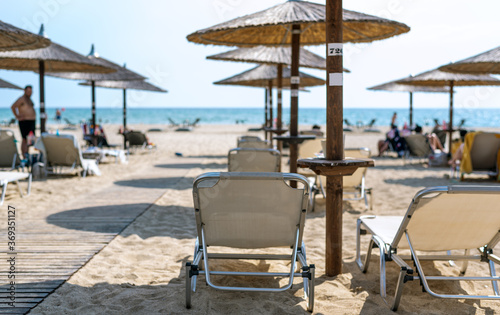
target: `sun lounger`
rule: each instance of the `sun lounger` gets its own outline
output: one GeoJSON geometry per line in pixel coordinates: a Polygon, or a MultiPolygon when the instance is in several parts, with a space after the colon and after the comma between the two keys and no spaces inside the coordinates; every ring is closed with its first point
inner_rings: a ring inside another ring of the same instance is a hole
{"type": "Polygon", "coordinates": [[[3,172],[5,171],[0,171],[0,186],[3,186],[1,195],[0,204],[1,205],[3,204],[6,193],[7,187],[9,182],[15,182],[18,188],[21,197],[25,197],[24,196],[19,183],[19,180],[27,179],[28,181],[27,195],[29,195],[31,191],[31,185],[32,177],[30,173],[17,172],[13,171],[3,172]]]}
{"type": "Polygon", "coordinates": [[[143,149],[152,149],[157,147],[153,145],[149,145],[147,137],[143,132],[137,131],[129,131],[124,134],[124,135],[127,146],[130,150],[143,149]]]}
{"type": "Polygon", "coordinates": [[[304,294],[307,299],[307,309],[312,312],[314,303],[314,288],[315,266],[307,264],[304,244],[302,240],[308,201],[308,184],[305,178],[297,174],[281,173],[205,173],[196,178],[193,185],[193,194],[197,232],[198,236],[195,245],[194,259],[186,264],[186,307],[191,308],[191,296],[196,288],[196,280],[199,275],[204,275],[207,285],[215,289],[254,292],[281,292],[291,288],[295,277],[303,277],[304,294]],[[213,259],[250,260],[265,260],[268,265],[270,260],[282,260],[289,261],[290,267],[288,272],[279,272],[219,271],[213,270],[211,264],[213,259]],[[256,287],[245,286],[241,276],[289,278],[288,284],[280,287],[260,285],[256,287]],[[220,275],[231,276],[236,281],[243,282],[242,286],[223,286],[213,283],[213,277],[220,275]],[[219,246],[229,248],[234,252],[214,253],[219,246]],[[301,188],[292,188],[287,182],[296,181],[301,188]],[[297,272],[297,261],[303,271],[297,272]],[[209,245],[212,250],[208,252],[209,245]]]}
{"type": "Polygon", "coordinates": [[[73,172],[76,168],[81,168],[83,178],[88,174],[100,176],[101,174],[96,161],[92,159],[84,159],[78,143],[76,139],[73,135],[58,135],[43,133],[41,137],[41,141],[35,146],[42,151],[44,158],[44,167],[46,175],[50,173],[55,174],[62,173],[63,169],[69,168],[69,172],[73,172]]]}
{"type": "Polygon", "coordinates": [[[24,167],[21,160],[21,155],[18,150],[18,149],[14,135],[14,131],[4,129],[0,131],[0,169],[11,170],[24,167]]]}
{"type": "Polygon", "coordinates": [[[365,216],[357,219],[357,238],[356,261],[363,272],[367,272],[373,247],[378,247],[380,254],[380,295],[393,311],[397,310],[405,282],[418,279],[423,289],[434,297],[460,299],[500,299],[498,284],[500,278],[495,275],[495,264],[500,264],[500,258],[492,254],[492,249],[500,240],[500,186],[442,186],[424,189],[417,193],[404,216],[365,216]],[[437,293],[435,286],[429,286],[440,281],[491,281],[494,295],[472,295],[449,292],[443,294],[444,286],[437,293]],[[458,276],[430,276],[423,270],[422,261],[450,261],[465,261],[458,276]],[[387,301],[386,282],[386,261],[394,261],[400,268],[393,302],[387,301]],[[490,269],[490,276],[464,277],[468,261],[486,262],[490,269]],[[365,234],[371,235],[368,251],[363,262],[360,253],[360,237],[365,234]],[[458,251],[465,253],[449,255],[447,251],[458,251]],[[477,254],[471,254],[469,250],[478,250],[477,254]],[[406,262],[411,261],[415,268],[406,262]]]}
{"type": "Polygon", "coordinates": [[[498,160],[500,157],[498,153],[500,150],[500,134],[492,133],[472,132],[465,135],[463,158],[460,164],[460,177],[463,181],[465,174],[475,173],[487,175],[491,177],[498,177],[499,172],[498,165],[498,160]]]}
{"type": "MultiPolygon", "coordinates": [[[[298,145],[298,159],[310,158],[314,158],[318,156],[322,151],[322,141],[324,141],[324,138],[315,138],[317,139],[307,140],[303,142],[298,145]]],[[[303,175],[308,179],[311,189],[311,196],[313,196],[319,192],[319,185],[317,185],[317,175],[312,170],[304,168],[299,168],[296,173],[303,175]]],[[[310,207],[310,211],[314,211],[314,199],[310,198],[311,203],[310,207]]]]}
{"type": "Polygon", "coordinates": [[[279,172],[280,168],[281,156],[280,152],[274,149],[264,149],[242,148],[236,148],[230,150],[228,154],[228,172],[279,172]]]}
{"type": "MultiPolygon", "coordinates": [[[[343,176],[343,201],[353,201],[364,200],[366,210],[372,209],[373,205],[372,193],[372,189],[366,186],[365,179],[368,168],[362,167],[356,170],[351,176],[343,176]],[[368,196],[370,196],[370,201],[368,201],[368,196]]],[[[355,149],[344,149],[344,155],[348,158],[369,158],[371,155],[371,151],[367,148],[359,148],[355,149]]],[[[326,198],[326,183],[327,179],[326,176],[319,176],[318,190],[322,193],[323,197],[326,198]]],[[[311,198],[315,198],[317,191],[312,190],[311,198]]],[[[314,208],[314,201],[312,204],[312,212],[314,208]]]]}
{"type": "Polygon", "coordinates": [[[373,127],[376,121],[376,119],[372,119],[365,127],[363,131],[364,132],[379,133],[382,132],[378,129],[373,127]]]}
{"type": "Polygon", "coordinates": [[[237,147],[242,148],[266,149],[271,148],[271,144],[270,142],[266,140],[262,140],[261,138],[254,136],[243,136],[238,138],[237,143],[237,147]]]}
{"type": "Polygon", "coordinates": [[[427,159],[433,152],[428,142],[426,137],[422,134],[415,134],[404,137],[406,144],[406,148],[404,156],[403,154],[404,159],[404,163],[406,163],[406,160],[413,158],[420,159],[427,159]]]}

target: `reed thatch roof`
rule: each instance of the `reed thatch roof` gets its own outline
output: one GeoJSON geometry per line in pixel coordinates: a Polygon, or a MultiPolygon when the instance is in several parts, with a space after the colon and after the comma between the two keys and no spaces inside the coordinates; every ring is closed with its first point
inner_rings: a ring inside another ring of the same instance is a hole
{"type": "Polygon", "coordinates": [[[46,47],[50,45],[50,40],[41,36],[37,35],[16,27],[10,24],[0,21],[0,51],[21,50],[34,49],[46,47]]]}
{"type": "MultiPolygon", "coordinates": [[[[291,28],[293,24],[302,24],[301,45],[316,45],[325,43],[325,5],[303,1],[292,0],[253,14],[247,15],[197,31],[187,36],[188,40],[195,43],[232,46],[249,46],[264,45],[268,46],[291,45],[291,28]]],[[[370,42],[391,37],[407,32],[411,29],[405,24],[369,15],[343,9],[343,42],[370,42]]]]}
{"type": "Polygon", "coordinates": [[[439,70],[450,72],[462,73],[475,74],[500,74],[500,46],[491,50],[485,52],[463,60],[450,64],[440,67],[439,70]]]}
{"type": "Polygon", "coordinates": [[[396,80],[383,84],[367,88],[369,90],[380,91],[403,92],[420,92],[449,93],[449,86],[443,87],[422,86],[402,84],[395,83],[400,80],[396,80]]]}
{"type": "Polygon", "coordinates": [[[500,85],[500,80],[497,79],[489,75],[480,75],[460,74],[445,72],[435,69],[437,70],[433,70],[425,72],[416,76],[412,76],[401,80],[395,81],[399,84],[406,84],[424,86],[431,86],[440,87],[449,86],[452,81],[454,86],[498,85],[500,85]]]}
{"type": "Polygon", "coordinates": [[[4,80],[0,79],[0,88],[5,88],[16,89],[23,90],[22,88],[11,83],[4,80]]]}
{"type": "Polygon", "coordinates": [[[95,50],[94,45],[91,45],[91,50],[87,57],[92,63],[100,65],[104,67],[110,68],[116,70],[111,73],[96,73],[74,72],[47,72],[46,75],[67,79],[96,81],[107,80],[142,80],[146,79],[145,77],[128,69],[110,61],[99,56],[99,55],[95,50]]]}
{"type": "MultiPolygon", "coordinates": [[[[10,51],[0,52],[0,69],[14,70],[35,71],[39,71],[39,61],[44,61],[46,72],[90,72],[107,73],[116,71],[116,70],[95,62],[92,60],[58,44],[52,42],[48,47],[30,50],[18,51],[10,51]]],[[[43,25],[40,31],[43,33],[43,25]]]]}
{"type": "MultiPolygon", "coordinates": [[[[234,50],[205,57],[208,59],[217,60],[232,61],[279,65],[277,64],[287,65],[291,65],[291,48],[282,46],[278,47],[258,46],[254,47],[240,48],[234,50]]],[[[300,55],[299,66],[302,67],[320,69],[326,70],[326,59],[301,47],[300,49],[300,55]]],[[[344,72],[350,72],[350,71],[344,68],[344,72]]]]}
{"type": "MultiPolygon", "coordinates": [[[[261,65],[237,75],[231,77],[220,81],[214,82],[217,85],[237,85],[257,87],[266,87],[269,85],[269,81],[273,80],[273,86],[277,86],[277,67],[269,65],[261,65]]],[[[300,76],[300,86],[303,87],[324,85],[326,81],[322,79],[312,76],[302,72],[299,72],[300,76]]],[[[283,67],[283,87],[290,87],[290,82],[291,70],[287,67],[283,67]]]]}
{"type": "MultiPolygon", "coordinates": [[[[100,87],[106,88],[121,89],[130,89],[147,91],[162,92],[166,93],[168,91],[161,88],[151,84],[142,80],[129,80],[125,81],[95,81],[95,86],[100,87]]],[[[86,82],[79,83],[79,85],[90,86],[92,81],[84,81],[86,82]]]]}

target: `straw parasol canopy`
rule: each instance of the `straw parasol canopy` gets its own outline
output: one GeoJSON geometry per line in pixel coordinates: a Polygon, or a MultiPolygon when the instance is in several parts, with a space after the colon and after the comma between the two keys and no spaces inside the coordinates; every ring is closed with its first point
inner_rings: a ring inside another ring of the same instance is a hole
{"type": "Polygon", "coordinates": [[[4,80],[0,79],[0,88],[7,88],[14,89],[23,90],[22,88],[11,83],[4,80]]]}
{"type": "Polygon", "coordinates": [[[26,50],[33,49],[42,48],[46,47],[50,45],[50,40],[41,36],[37,35],[16,27],[10,24],[0,21],[0,51],[21,50],[26,50]]]}
{"type": "Polygon", "coordinates": [[[500,86],[500,80],[497,79],[489,75],[481,75],[461,74],[446,72],[436,69],[434,70],[428,71],[415,76],[412,76],[395,82],[399,84],[403,84],[419,86],[444,87],[449,87],[450,98],[449,115],[449,124],[448,128],[449,134],[449,148],[451,148],[453,125],[453,90],[454,86],[500,86]]]}
{"type": "MultiPolygon", "coordinates": [[[[44,48],[20,51],[12,51],[0,52],[0,69],[31,71],[35,71],[39,73],[40,79],[40,113],[41,133],[45,132],[45,122],[46,120],[44,94],[44,77],[46,71],[67,72],[95,72],[106,73],[115,71],[115,70],[96,63],[81,55],[67,48],[52,42],[50,46],[44,48]]],[[[43,24],[40,30],[40,36],[45,36],[43,24]]]]}
{"type": "Polygon", "coordinates": [[[443,71],[460,73],[475,74],[500,74],[500,46],[491,50],[485,52],[463,60],[440,67],[439,70],[443,71]]]}
{"type": "Polygon", "coordinates": [[[396,83],[397,80],[393,81],[379,85],[368,88],[368,90],[377,91],[400,92],[409,92],[409,123],[411,127],[413,124],[413,93],[416,92],[439,93],[448,93],[450,88],[444,87],[436,87],[408,85],[400,84],[396,83]]]}
{"type": "Polygon", "coordinates": [[[46,75],[56,77],[67,79],[80,80],[98,81],[107,80],[145,80],[145,77],[128,69],[110,61],[99,56],[95,49],[94,45],[92,43],[90,52],[87,56],[87,59],[91,61],[94,64],[100,65],[107,68],[114,69],[115,71],[108,73],[103,73],[81,72],[82,71],[75,72],[67,72],[47,71],[46,75]]]}
{"type": "MultiPolygon", "coordinates": [[[[268,46],[291,45],[292,41],[291,25],[300,24],[304,27],[301,36],[301,45],[316,45],[325,43],[325,5],[303,1],[296,1],[292,0],[252,14],[244,16],[197,31],[187,36],[188,40],[194,43],[233,46],[249,46],[264,45],[268,46]]],[[[387,38],[408,32],[410,28],[405,24],[353,11],[343,10],[343,42],[370,42],[387,38]]]]}
{"type": "MultiPolygon", "coordinates": [[[[258,87],[269,87],[269,81],[272,81],[275,87],[278,75],[276,66],[265,65],[261,65],[242,73],[213,83],[219,85],[240,85],[258,87]]],[[[302,72],[300,72],[301,86],[315,86],[324,85],[327,81],[302,72]]],[[[291,85],[291,72],[290,68],[286,67],[283,70],[283,86],[287,87],[291,85]]]]}
{"type": "MultiPolygon", "coordinates": [[[[98,73],[76,72],[49,72],[47,75],[61,78],[77,80],[86,80],[90,81],[91,91],[91,97],[92,103],[91,107],[92,115],[92,126],[96,126],[96,113],[95,90],[95,82],[101,80],[143,80],[147,78],[130,70],[101,57],[99,55],[95,50],[94,46],[92,43],[90,52],[87,56],[88,60],[89,60],[96,64],[115,70],[113,73],[98,73]]],[[[94,127],[94,131],[98,130],[94,127]]]]}
{"type": "MultiPolygon", "coordinates": [[[[128,80],[126,81],[96,81],[94,86],[98,87],[118,89],[130,89],[147,91],[160,92],[166,93],[168,91],[142,80],[128,80]]],[[[79,85],[90,86],[92,82],[87,81],[85,82],[79,83],[79,85]]]]}
{"type": "MultiPolygon", "coordinates": [[[[256,46],[257,47],[246,48],[240,48],[230,51],[205,57],[208,59],[214,60],[233,61],[255,63],[281,65],[291,65],[291,48],[282,46],[278,47],[256,46]]],[[[326,70],[326,59],[301,47],[300,50],[299,67],[319,69],[326,70]]],[[[350,71],[344,68],[344,72],[350,72],[350,71]]]]}

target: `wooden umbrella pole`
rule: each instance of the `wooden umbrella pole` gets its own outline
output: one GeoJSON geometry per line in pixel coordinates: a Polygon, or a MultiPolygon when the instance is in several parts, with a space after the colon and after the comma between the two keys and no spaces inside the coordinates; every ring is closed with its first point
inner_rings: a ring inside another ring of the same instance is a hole
{"type": "Polygon", "coordinates": [[[124,151],[126,148],[126,138],[125,136],[127,121],[126,117],[127,119],[126,94],[126,89],[123,89],[123,127],[124,137],[123,135],[124,143],[124,151]]]}
{"type": "MultiPolygon", "coordinates": [[[[290,89],[291,97],[290,112],[291,116],[290,121],[290,136],[295,137],[298,135],[298,100],[300,80],[299,71],[300,47],[300,38],[301,28],[299,24],[294,24],[292,27],[291,67],[291,79],[290,77],[291,85],[290,89]]],[[[290,143],[290,173],[296,173],[297,171],[298,147],[296,142],[292,141],[290,143]]]]}
{"type": "Polygon", "coordinates": [[[265,128],[269,127],[268,110],[268,90],[266,87],[265,92],[265,108],[264,112],[265,116],[264,123],[264,133],[265,137],[264,139],[268,140],[268,132],[265,128]]]}
{"type": "MultiPolygon", "coordinates": [[[[343,47],[343,36],[342,23],[343,19],[342,10],[342,0],[326,0],[326,33],[327,55],[327,119],[326,160],[343,160],[343,131],[342,127],[343,113],[343,90],[342,67],[343,59],[342,55],[343,47]]],[[[327,276],[335,276],[342,273],[342,209],[343,181],[342,176],[327,176],[326,205],[326,245],[325,270],[327,276]]]]}
{"type": "MultiPolygon", "coordinates": [[[[283,74],[283,66],[284,65],[280,64],[277,67],[277,129],[280,130],[282,129],[282,96],[283,74]]],[[[278,151],[282,152],[282,141],[278,141],[277,143],[278,147],[278,151]]]]}
{"type": "MultiPolygon", "coordinates": [[[[268,88],[269,94],[268,98],[269,108],[269,127],[272,128],[273,128],[273,99],[272,101],[273,95],[272,97],[273,82],[274,81],[270,80],[268,82],[268,88]]],[[[270,132],[269,140],[270,140],[272,144],[272,139],[273,135],[272,132],[270,132]]]]}
{"type": "Polygon", "coordinates": [[[95,95],[95,81],[91,81],[91,99],[92,107],[91,111],[92,115],[93,135],[96,135],[96,131],[97,127],[96,122],[96,114],[95,95]]]}
{"type": "Polygon", "coordinates": [[[410,96],[409,94],[410,99],[409,100],[410,104],[409,111],[409,128],[411,129],[413,125],[413,93],[411,92],[409,92],[410,96]]]}
{"type": "Polygon", "coordinates": [[[449,141],[448,152],[451,153],[452,142],[453,126],[453,96],[454,80],[450,81],[450,99],[449,118],[448,130],[449,132],[449,141]]]}
{"type": "Polygon", "coordinates": [[[40,132],[43,133],[46,131],[46,114],[45,110],[44,93],[45,90],[44,85],[44,81],[45,65],[43,60],[39,60],[39,84],[40,92],[39,90],[40,108],[40,132]]]}

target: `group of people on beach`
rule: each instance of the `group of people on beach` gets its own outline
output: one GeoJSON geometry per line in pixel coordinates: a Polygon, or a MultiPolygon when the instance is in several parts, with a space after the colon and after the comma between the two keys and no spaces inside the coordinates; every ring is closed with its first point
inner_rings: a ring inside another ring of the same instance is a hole
{"type": "MultiPolygon", "coordinates": [[[[397,113],[394,111],[391,120],[390,130],[386,134],[386,139],[378,141],[378,156],[380,156],[389,149],[391,149],[397,153],[399,157],[403,156],[406,149],[406,143],[404,137],[413,133],[406,123],[401,130],[399,130],[396,123],[397,119],[397,113]]],[[[439,151],[445,153],[444,147],[436,133],[439,129],[440,126],[436,125],[434,129],[431,133],[423,134],[423,128],[417,124],[413,130],[417,134],[421,134],[425,136],[428,144],[433,152],[439,151]]],[[[463,144],[455,153],[453,157],[450,161],[450,165],[454,164],[461,159],[463,148],[463,144]]]]}

